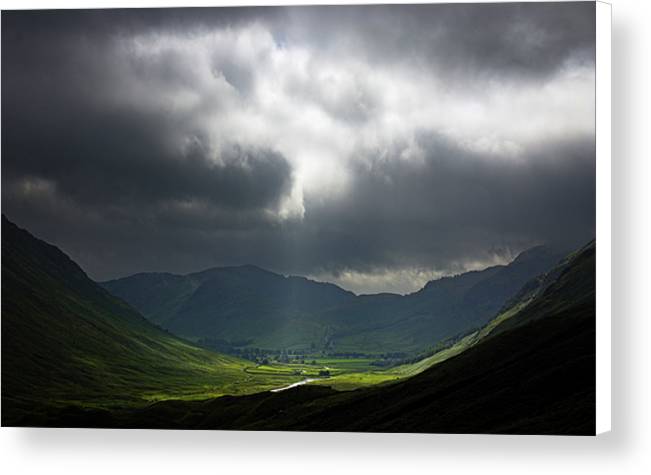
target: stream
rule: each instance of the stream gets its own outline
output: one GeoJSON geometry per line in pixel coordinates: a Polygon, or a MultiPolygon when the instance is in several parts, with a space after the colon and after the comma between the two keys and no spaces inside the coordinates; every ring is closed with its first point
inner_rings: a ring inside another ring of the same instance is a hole
{"type": "Polygon", "coordinates": [[[319,380],[321,378],[308,378],[303,380],[283,387],[270,390],[272,392],[279,392],[287,390],[296,387],[315,381],[319,380]]]}

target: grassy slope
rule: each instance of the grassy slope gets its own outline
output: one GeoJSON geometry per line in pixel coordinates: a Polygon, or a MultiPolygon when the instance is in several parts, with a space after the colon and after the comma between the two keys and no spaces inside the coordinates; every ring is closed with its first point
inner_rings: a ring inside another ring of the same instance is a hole
{"type": "Polygon", "coordinates": [[[26,417],[36,421],[47,406],[75,405],[105,407],[143,404],[149,401],[171,398],[187,399],[213,397],[224,394],[244,394],[285,385],[301,379],[290,372],[271,368],[263,372],[248,372],[253,366],[250,362],[200,349],[153,326],[129,306],[109,294],[89,279],[79,267],[57,248],[35,238],[2,217],[2,425],[18,423],[26,417]]]}
{"type": "Polygon", "coordinates": [[[155,404],[142,411],[121,413],[95,412],[82,418],[72,414],[66,420],[67,424],[138,427],[202,428],[280,430],[427,432],[445,432],[595,434],[595,354],[594,245],[589,245],[578,253],[548,281],[524,297],[534,300],[508,314],[486,330],[481,339],[461,352],[407,380],[392,384],[346,392],[338,392],[324,386],[304,386],[281,393],[264,393],[241,397],[227,397],[209,401],[186,402],[172,401],[155,404]]]}
{"type": "Polygon", "coordinates": [[[103,284],[109,291],[131,305],[151,321],[163,326],[178,312],[184,301],[190,297],[202,282],[198,279],[166,273],[143,273],[132,276],[128,279],[120,279],[103,284]]]}
{"type": "Polygon", "coordinates": [[[413,363],[405,364],[390,368],[376,370],[365,367],[361,367],[358,371],[352,372],[346,372],[342,374],[333,373],[333,377],[323,379],[310,383],[312,385],[327,386],[340,391],[348,391],[371,386],[395,382],[407,378],[414,376],[424,371],[433,366],[461,353],[476,343],[478,332],[472,332],[451,346],[419,360],[413,363]]]}

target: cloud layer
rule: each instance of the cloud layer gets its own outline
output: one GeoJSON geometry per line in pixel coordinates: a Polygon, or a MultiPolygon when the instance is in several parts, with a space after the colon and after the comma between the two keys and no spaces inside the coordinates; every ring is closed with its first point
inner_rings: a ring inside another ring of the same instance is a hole
{"type": "Polygon", "coordinates": [[[217,265],[253,263],[284,273],[297,273],[334,281],[358,292],[415,290],[429,278],[506,261],[523,248],[543,242],[572,247],[594,236],[594,6],[588,3],[455,5],[138,10],[3,13],[2,20],[2,210],[11,218],[68,251],[94,278],[105,279],[141,271],[187,272],[217,265]]]}

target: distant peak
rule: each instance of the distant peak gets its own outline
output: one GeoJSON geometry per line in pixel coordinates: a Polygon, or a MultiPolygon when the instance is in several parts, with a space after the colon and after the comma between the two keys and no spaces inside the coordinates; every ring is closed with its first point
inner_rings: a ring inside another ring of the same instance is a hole
{"type": "Polygon", "coordinates": [[[266,269],[265,269],[253,264],[245,264],[238,266],[234,266],[234,268],[236,268],[246,270],[271,273],[272,272],[266,269]]]}
{"type": "Polygon", "coordinates": [[[236,271],[252,273],[261,274],[265,274],[280,275],[276,273],[253,264],[244,264],[242,265],[232,266],[228,266],[215,268],[215,270],[232,271],[236,271]]]}
{"type": "Polygon", "coordinates": [[[212,274],[240,272],[281,276],[276,273],[253,264],[244,264],[242,265],[226,266],[214,267],[206,269],[205,270],[189,274],[186,276],[208,276],[212,274]]]}

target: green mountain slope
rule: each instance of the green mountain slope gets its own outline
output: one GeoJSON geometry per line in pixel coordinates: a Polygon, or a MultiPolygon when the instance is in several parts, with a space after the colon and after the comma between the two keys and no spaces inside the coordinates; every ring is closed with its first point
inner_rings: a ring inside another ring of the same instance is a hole
{"type": "Polygon", "coordinates": [[[171,398],[204,398],[227,394],[243,394],[280,386],[301,378],[285,374],[263,376],[247,372],[252,363],[198,348],[154,326],[129,306],[111,295],[89,279],[79,267],[57,248],[35,238],[2,216],[2,425],[22,424],[30,421],[43,424],[52,408],[74,405],[85,407],[106,407],[144,404],[150,401],[171,398]]]}
{"type": "Polygon", "coordinates": [[[537,247],[523,253],[510,264],[467,273],[430,282],[420,291],[406,296],[387,294],[357,296],[334,285],[316,282],[300,277],[286,277],[252,266],[218,268],[184,276],[169,274],[139,274],[101,284],[110,292],[130,303],[148,318],[176,334],[192,339],[209,338],[225,341],[233,345],[280,349],[286,348],[327,350],[333,352],[353,352],[376,353],[396,352],[414,354],[444,339],[485,324],[518,289],[531,278],[551,268],[562,256],[543,247],[537,247]]]}
{"type": "MultiPolygon", "coordinates": [[[[118,413],[96,412],[92,415],[93,422],[104,426],[281,430],[425,432],[477,433],[574,434],[591,435],[595,431],[595,248],[593,242],[570,257],[556,268],[524,288],[519,301],[514,302],[481,332],[481,337],[458,354],[408,379],[396,383],[340,393],[324,386],[305,386],[279,393],[263,393],[240,397],[227,397],[209,401],[184,402],[172,401],[155,404],[143,410],[118,413]]],[[[80,420],[74,416],[65,421],[74,426],[80,420]]]]}

